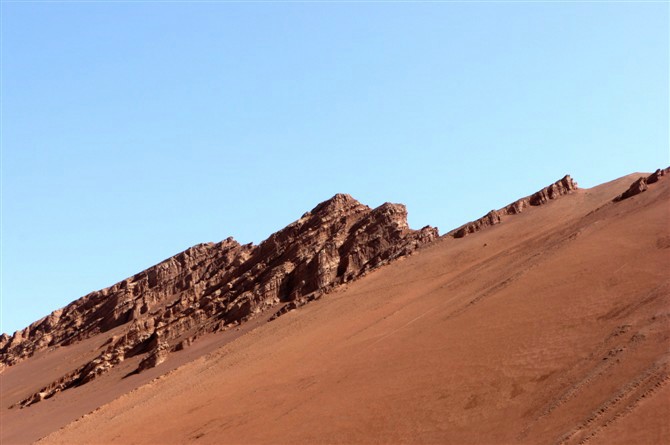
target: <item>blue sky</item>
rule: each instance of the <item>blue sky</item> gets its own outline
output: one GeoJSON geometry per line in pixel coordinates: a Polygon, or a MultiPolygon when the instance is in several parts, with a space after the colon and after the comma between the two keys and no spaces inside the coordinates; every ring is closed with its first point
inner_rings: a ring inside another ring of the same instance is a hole
{"type": "Polygon", "coordinates": [[[372,207],[387,201],[406,203],[411,226],[437,225],[442,233],[542,187],[569,173],[585,188],[636,171],[650,171],[668,164],[669,3],[482,2],[476,3],[304,3],[74,2],[35,3],[2,1],[2,331],[10,333],[89,292],[110,285],[195,244],[233,236],[241,242],[259,242],[337,192],[346,192],[372,207]]]}

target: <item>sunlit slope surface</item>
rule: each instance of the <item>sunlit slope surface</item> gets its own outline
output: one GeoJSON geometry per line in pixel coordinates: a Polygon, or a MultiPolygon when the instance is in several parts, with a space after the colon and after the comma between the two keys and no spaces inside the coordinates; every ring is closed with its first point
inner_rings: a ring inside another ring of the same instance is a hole
{"type": "Polygon", "coordinates": [[[427,443],[669,443],[670,279],[670,238],[669,217],[670,179],[660,181],[641,194],[616,204],[609,202],[635,179],[634,174],[589,190],[581,190],[462,239],[444,238],[404,260],[389,265],[345,287],[230,342],[226,346],[120,398],[44,439],[44,443],[427,443]]]}

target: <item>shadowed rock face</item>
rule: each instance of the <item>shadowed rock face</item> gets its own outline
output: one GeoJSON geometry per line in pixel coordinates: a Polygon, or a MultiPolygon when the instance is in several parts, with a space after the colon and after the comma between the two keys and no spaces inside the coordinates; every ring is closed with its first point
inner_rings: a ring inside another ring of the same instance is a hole
{"type": "Polygon", "coordinates": [[[21,407],[29,405],[70,387],[84,384],[129,357],[144,354],[138,371],[161,364],[170,350],[182,349],[203,333],[227,329],[266,311],[280,312],[287,305],[294,307],[319,297],[323,292],[401,256],[407,255],[438,237],[437,229],[428,226],[416,231],[408,228],[406,206],[386,203],[373,210],[347,195],[339,194],[322,203],[293,223],[272,235],[259,245],[241,245],[231,238],[218,243],[199,244],[113,286],[87,295],[11,336],[4,334],[0,337],[0,367],[10,366],[44,349],[71,344],[123,325],[122,334],[115,335],[97,358],[20,402],[21,407]]]}
{"type": "Polygon", "coordinates": [[[468,223],[448,233],[455,238],[461,238],[469,234],[477,232],[486,227],[498,224],[502,221],[502,217],[508,215],[514,215],[520,213],[529,206],[539,206],[548,203],[549,201],[570,193],[578,188],[577,184],[568,174],[566,176],[552,184],[531,195],[513,202],[506,206],[498,210],[492,210],[483,217],[468,223]]]}

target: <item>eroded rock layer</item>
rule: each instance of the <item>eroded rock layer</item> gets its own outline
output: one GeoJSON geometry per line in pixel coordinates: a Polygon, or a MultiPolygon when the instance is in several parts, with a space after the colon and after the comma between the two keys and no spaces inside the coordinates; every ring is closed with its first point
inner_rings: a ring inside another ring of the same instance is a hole
{"type": "Polygon", "coordinates": [[[504,216],[519,214],[529,206],[539,206],[559,197],[570,193],[578,188],[577,184],[568,174],[561,179],[531,195],[517,200],[498,210],[492,210],[484,216],[474,221],[467,223],[460,227],[448,233],[455,238],[461,238],[469,234],[477,232],[488,226],[499,224],[504,216]]]}
{"type": "Polygon", "coordinates": [[[649,184],[652,184],[657,182],[669,173],[670,173],[670,167],[663,169],[658,169],[653,173],[646,177],[640,177],[632,183],[628,189],[624,192],[613,199],[614,202],[618,202],[636,195],[641,193],[647,190],[649,184]]]}
{"type": "Polygon", "coordinates": [[[113,286],[87,295],[10,336],[3,334],[0,338],[0,368],[12,365],[44,349],[68,345],[121,326],[121,333],[113,336],[99,356],[21,401],[19,406],[27,406],[68,388],[86,383],[129,357],[143,355],[137,373],[166,361],[169,351],[182,349],[203,333],[227,329],[266,311],[280,312],[285,306],[294,307],[316,298],[336,285],[349,281],[372,269],[411,252],[438,237],[437,229],[427,226],[420,230],[410,230],[405,205],[386,203],[372,210],[348,195],[338,194],[306,213],[298,220],[272,235],[259,245],[241,245],[231,238],[218,243],[199,244],[113,286]]]}

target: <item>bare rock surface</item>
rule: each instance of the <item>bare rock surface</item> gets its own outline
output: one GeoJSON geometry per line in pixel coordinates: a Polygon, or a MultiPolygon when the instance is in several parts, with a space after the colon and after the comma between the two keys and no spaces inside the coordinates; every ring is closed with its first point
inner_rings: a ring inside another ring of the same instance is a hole
{"type": "Polygon", "coordinates": [[[121,333],[114,336],[96,358],[37,391],[17,404],[23,408],[69,388],[85,384],[130,357],[143,356],[136,373],[164,362],[171,350],[182,350],[204,333],[226,330],[267,311],[274,311],[279,315],[284,307],[295,307],[315,299],[337,285],[355,279],[368,271],[408,254],[439,237],[437,229],[427,226],[420,230],[411,230],[407,223],[407,211],[404,205],[386,203],[372,210],[346,194],[337,194],[258,245],[241,245],[231,238],[218,243],[199,244],[108,288],[90,293],[12,335],[3,334],[0,338],[0,369],[20,362],[43,350],[66,346],[122,326],[121,333]]]}
{"type": "Polygon", "coordinates": [[[504,216],[511,215],[515,215],[520,213],[530,206],[539,206],[548,203],[549,201],[570,193],[579,188],[577,184],[568,174],[563,178],[531,195],[517,200],[498,210],[492,210],[484,216],[474,221],[467,223],[460,227],[446,234],[455,238],[461,238],[469,234],[477,232],[487,227],[501,223],[504,216]]]}
{"type": "Polygon", "coordinates": [[[649,184],[652,184],[657,182],[669,173],[670,173],[670,167],[663,169],[658,169],[653,173],[646,177],[640,177],[633,182],[626,191],[621,194],[617,196],[613,199],[614,202],[618,202],[639,194],[647,190],[649,184]]]}

